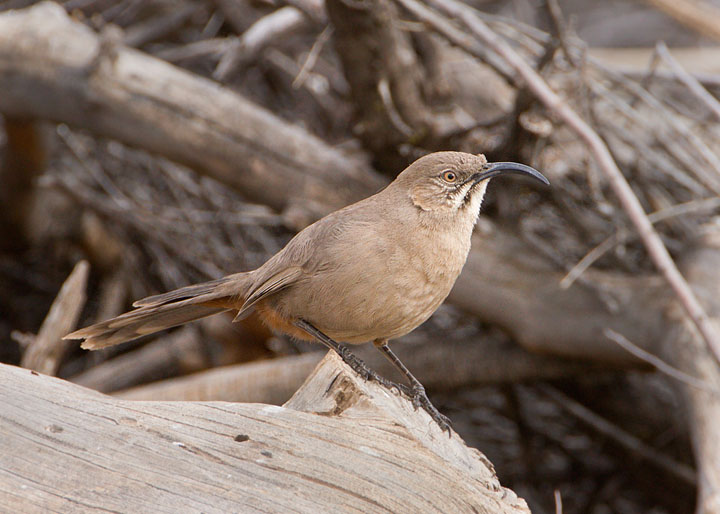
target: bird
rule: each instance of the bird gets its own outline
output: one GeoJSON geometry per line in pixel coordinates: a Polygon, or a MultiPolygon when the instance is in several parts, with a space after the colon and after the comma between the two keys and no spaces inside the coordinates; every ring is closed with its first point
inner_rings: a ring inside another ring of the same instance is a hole
{"type": "Polygon", "coordinates": [[[279,251],[258,268],[141,299],[133,303],[134,310],[70,333],[63,338],[83,340],[82,348],[94,350],[114,345],[225,311],[236,311],[234,322],[255,311],[270,329],[300,340],[317,341],[334,351],[359,375],[407,394],[416,409],[422,407],[440,427],[450,433],[450,421],[432,405],[423,386],[390,349],[388,342],[409,333],[428,319],[445,300],[463,268],[471,246],[471,238],[490,179],[505,174],[522,174],[549,185],[549,181],[533,167],[513,162],[488,163],[484,155],[450,151],[429,153],[416,160],[378,193],[329,214],[303,229],[279,251]],[[350,352],[345,344],[359,344],[372,342],[406,378],[409,385],[395,384],[378,375],[350,352]]]}

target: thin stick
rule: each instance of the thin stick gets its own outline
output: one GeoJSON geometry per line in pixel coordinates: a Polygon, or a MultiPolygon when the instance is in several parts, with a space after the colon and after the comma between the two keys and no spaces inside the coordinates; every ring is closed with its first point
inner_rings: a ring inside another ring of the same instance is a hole
{"type": "Polygon", "coordinates": [[[636,345],[620,334],[609,328],[603,331],[605,336],[638,358],[650,364],[662,373],[683,383],[701,390],[709,392],[713,394],[720,395],[720,390],[705,382],[682,371],[669,365],[658,357],[648,352],[636,345]]]}
{"type": "Polygon", "coordinates": [[[563,289],[568,289],[591,265],[623,239],[621,231],[617,231],[608,237],[590,251],[574,266],[567,273],[560,281],[560,287],[563,289]]]}
{"type": "MultiPolygon", "coordinates": [[[[588,252],[577,264],[570,269],[560,282],[560,287],[567,290],[588,268],[608,251],[618,244],[627,241],[630,235],[629,233],[623,230],[618,230],[609,236],[599,244],[588,252]]],[[[648,215],[648,219],[654,224],[660,221],[676,217],[701,211],[708,211],[716,209],[720,207],[720,197],[711,197],[709,198],[694,200],[678,204],[653,212],[648,215]]]]}
{"type": "Polygon", "coordinates": [[[75,328],[86,300],[86,286],[89,274],[89,263],[83,260],[77,263],[68,277],[63,284],[39,330],[38,334],[25,351],[20,366],[50,375],[55,375],[61,363],[67,349],[71,343],[61,340],[63,336],[75,328]]]}
{"type": "Polygon", "coordinates": [[[536,386],[543,394],[551,399],[568,412],[600,433],[608,437],[623,447],[633,452],[667,472],[691,485],[696,485],[696,473],[694,469],[663,454],[620,427],[600,416],[580,403],[554,388],[546,385],[536,386]]]}
{"type": "Polygon", "coordinates": [[[682,24],[689,28],[715,40],[720,42],[720,10],[709,2],[703,1],[677,0],[645,0],[657,9],[670,16],[682,24]]]}
{"type": "Polygon", "coordinates": [[[227,80],[244,65],[254,59],[268,46],[274,42],[304,27],[308,22],[307,18],[298,10],[293,7],[285,6],[259,19],[229,46],[221,58],[213,73],[213,78],[219,81],[227,80]]]}
{"type": "Polygon", "coordinates": [[[557,489],[554,490],[555,510],[555,514],[562,514],[563,512],[562,497],[560,491],[557,489]]]}
{"type": "Polygon", "coordinates": [[[677,61],[671,54],[663,41],[656,44],[655,53],[670,67],[680,81],[687,86],[689,90],[693,92],[697,98],[703,102],[714,114],[716,119],[720,120],[720,102],[704,88],[696,78],[688,73],[677,61]]]}
{"type": "MultiPolygon", "coordinates": [[[[720,361],[720,338],[694,293],[682,275],[644,211],[638,199],[615,162],[608,148],[600,137],[560,96],[553,91],[539,74],[522,57],[497,35],[476,15],[475,10],[454,0],[428,0],[432,5],[462,22],[481,42],[506,61],[525,82],[527,87],[554,113],[568,125],[584,141],[618,197],[622,206],[635,226],[653,262],[671,286],[688,316],[696,327],[719,363],[720,361]]],[[[429,12],[427,8],[416,0],[396,0],[430,26],[436,28],[437,13],[429,12]]],[[[464,50],[471,52],[471,46],[464,50]]]]}
{"type": "Polygon", "coordinates": [[[315,65],[322,49],[333,33],[333,25],[327,25],[323,30],[314,43],[300,70],[292,83],[292,87],[296,89],[302,86],[315,65]]]}

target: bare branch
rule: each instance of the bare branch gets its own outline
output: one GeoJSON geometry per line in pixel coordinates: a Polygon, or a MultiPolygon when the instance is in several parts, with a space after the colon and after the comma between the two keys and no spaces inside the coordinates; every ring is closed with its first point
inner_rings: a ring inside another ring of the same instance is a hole
{"type": "Polygon", "coordinates": [[[659,42],[656,46],[656,52],[670,67],[676,75],[679,80],[703,102],[714,115],[716,120],[720,120],[720,103],[713,95],[708,92],[696,78],[685,70],[672,55],[664,42],[659,42]]]}
{"type": "Polygon", "coordinates": [[[659,371],[675,379],[693,387],[716,394],[720,394],[720,390],[707,383],[671,366],[658,357],[644,350],[630,341],[622,335],[610,329],[606,329],[604,332],[607,338],[615,342],[628,351],[640,359],[650,364],[659,371]]]}
{"type": "Polygon", "coordinates": [[[661,453],[618,426],[611,423],[586,407],[553,387],[547,386],[539,386],[540,391],[570,413],[600,433],[608,437],[625,448],[633,452],[655,465],[676,477],[692,485],[696,485],[696,472],[692,468],[661,453]]]}

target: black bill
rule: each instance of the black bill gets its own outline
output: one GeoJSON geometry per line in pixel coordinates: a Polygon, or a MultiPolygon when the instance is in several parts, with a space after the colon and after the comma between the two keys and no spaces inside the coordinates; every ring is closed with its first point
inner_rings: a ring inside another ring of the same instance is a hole
{"type": "Polygon", "coordinates": [[[473,182],[477,183],[496,176],[506,174],[515,174],[528,175],[542,182],[547,185],[549,185],[548,179],[532,167],[518,163],[510,162],[498,162],[494,163],[489,163],[483,167],[482,171],[473,175],[473,182]]]}

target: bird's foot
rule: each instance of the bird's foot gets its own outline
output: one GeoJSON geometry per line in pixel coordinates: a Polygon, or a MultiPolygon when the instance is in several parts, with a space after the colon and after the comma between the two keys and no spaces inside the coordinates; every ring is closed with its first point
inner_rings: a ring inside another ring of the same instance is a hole
{"type": "Polygon", "coordinates": [[[347,347],[340,344],[338,354],[345,363],[362,378],[367,381],[373,381],[390,390],[395,389],[402,393],[410,394],[408,387],[391,381],[383,377],[369,367],[359,358],[349,351],[347,347]]]}
{"type": "Polygon", "coordinates": [[[426,411],[442,430],[447,432],[450,437],[452,436],[450,419],[439,412],[429,399],[426,393],[424,386],[418,382],[409,389],[409,396],[415,409],[421,408],[426,411]]]}

